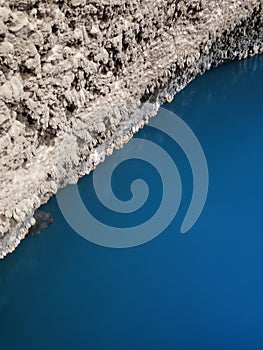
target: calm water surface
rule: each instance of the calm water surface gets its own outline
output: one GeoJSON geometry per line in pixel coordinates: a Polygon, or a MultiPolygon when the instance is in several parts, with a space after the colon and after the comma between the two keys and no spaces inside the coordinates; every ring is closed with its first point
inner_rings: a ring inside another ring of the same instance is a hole
{"type": "MultiPolygon", "coordinates": [[[[168,228],[154,240],[142,246],[121,250],[106,248],[94,245],[76,234],[68,225],[60,212],[55,197],[45,207],[55,218],[55,223],[41,235],[24,240],[16,252],[0,262],[0,348],[5,350],[22,349],[33,350],[37,349],[146,350],[190,350],[263,349],[263,222],[263,166],[262,162],[263,146],[263,55],[240,62],[233,62],[213,70],[193,82],[183,91],[177,95],[173,103],[165,107],[175,112],[190,126],[198,138],[206,154],[210,175],[209,195],[203,213],[193,228],[185,236],[179,233],[180,225],[187,209],[192,188],[190,171],[183,155],[176,146],[147,127],[136,136],[153,140],[168,150],[176,161],[183,180],[184,198],[177,216],[168,228]]],[[[80,181],[79,186],[82,198],[103,219],[103,210],[93,197],[91,188],[92,174],[80,181]]],[[[156,201],[160,194],[154,176],[147,175],[152,169],[145,167],[144,176],[149,177],[155,190],[156,201]]],[[[120,180],[114,180],[118,186],[119,195],[125,198],[125,185],[120,180]]],[[[156,205],[151,201],[147,210],[152,211],[156,205]]],[[[130,172],[128,166],[123,168],[124,175],[130,172]]]]}

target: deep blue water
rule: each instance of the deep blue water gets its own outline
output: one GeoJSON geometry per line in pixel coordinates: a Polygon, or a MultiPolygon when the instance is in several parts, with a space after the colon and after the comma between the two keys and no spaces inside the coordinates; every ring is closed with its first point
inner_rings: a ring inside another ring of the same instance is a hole
{"type": "MultiPolygon", "coordinates": [[[[151,350],[190,350],[263,349],[263,227],[262,223],[263,173],[262,157],[263,151],[263,55],[240,62],[232,62],[213,70],[198,78],[176,97],[173,103],[165,106],[181,117],[192,129],[199,140],[206,155],[210,177],[209,193],[203,213],[190,231],[186,235],[179,234],[179,228],[187,208],[191,192],[191,173],[183,155],[175,145],[148,127],[141,131],[136,137],[153,139],[170,152],[176,161],[181,174],[185,191],[179,212],[175,219],[163,233],[145,245],[127,249],[112,249],[94,245],[78,235],[70,228],[60,212],[55,197],[45,207],[55,218],[54,224],[41,235],[24,240],[17,250],[0,263],[0,349],[32,349],[151,350]]],[[[84,201],[103,219],[102,209],[92,196],[92,174],[80,180],[79,188],[84,201]]],[[[153,201],[161,199],[158,187],[158,174],[146,175],[153,170],[149,167],[142,171],[156,187],[148,207],[150,214],[156,207],[153,201]]],[[[112,183],[121,198],[126,198],[125,186],[120,179],[112,183]]],[[[131,169],[123,167],[124,174],[132,174],[131,169]]],[[[119,222],[121,227],[125,226],[123,217],[119,222]]]]}

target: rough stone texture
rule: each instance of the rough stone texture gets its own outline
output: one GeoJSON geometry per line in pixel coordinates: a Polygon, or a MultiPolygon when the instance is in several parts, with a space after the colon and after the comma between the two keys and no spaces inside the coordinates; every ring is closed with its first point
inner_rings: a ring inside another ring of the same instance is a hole
{"type": "Polygon", "coordinates": [[[0,216],[0,258],[14,250],[35,220],[33,216],[34,211],[61,187],[77,181],[79,177],[87,173],[112,152],[115,147],[120,147],[155,114],[162,103],[171,100],[175,94],[198,75],[227,60],[240,59],[262,51],[263,33],[262,25],[263,11],[263,0],[131,0],[127,1],[113,0],[16,0],[12,1],[0,0],[0,216]]]}

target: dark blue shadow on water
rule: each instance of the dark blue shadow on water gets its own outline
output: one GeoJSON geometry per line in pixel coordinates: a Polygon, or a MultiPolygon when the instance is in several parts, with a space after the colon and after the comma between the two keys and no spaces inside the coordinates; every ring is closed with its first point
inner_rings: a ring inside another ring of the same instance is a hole
{"type": "MultiPolygon", "coordinates": [[[[55,221],[43,234],[24,240],[17,250],[0,263],[0,347],[6,350],[24,349],[31,350],[39,349],[144,350],[206,350],[263,349],[262,327],[263,323],[263,229],[262,220],[263,170],[262,160],[263,148],[263,111],[262,107],[263,89],[263,55],[240,62],[232,62],[213,70],[198,78],[177,95],[173,103],[164,107],[179,115],[190,126],[200,142],[206,155],[210,177],[209,193],[204,211],[195,225],[186,235],[180,235],[179,229],[189,202],[192,189],[192,180],[189,166],[180,150],[167,140],[165,146],[176,160],[182,177],[185,196],[175,219],[165,231],[155,239],[139,247],[120,250],[97,246],[83,239],[70,228],[60,212],[55,197],[44,208],[54,216],[55,221]]],[[[92,174],[80,180],[79,188],[84,201],[103,218],[100,205],[90,196],[92,174]]],[[[163,143],[160,135],[148,127],[138,133],[137,137],[147,138],[163,143]]],[[[127,186],[118,180],[113,181],[117,194],[125,200],[127,186]]],[[[150,215],[157,208],[153,201],[161,199],[157,188],[144,215],[150,215]]],[[[147,176],[154,170],[149,167],[143,173],[155,185],[159,181],[158,174],[147,176]]],[[[135,176],[131,170],[124,167],[121,176],[135,176]]]]}

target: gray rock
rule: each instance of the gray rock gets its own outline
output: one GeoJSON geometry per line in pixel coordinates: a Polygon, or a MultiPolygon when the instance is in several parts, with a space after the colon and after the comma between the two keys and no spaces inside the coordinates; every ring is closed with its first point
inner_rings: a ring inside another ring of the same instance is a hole
{"type": "Polygon", "coordinates": [[[116,148],[121,146],[155,114],[162,103],[173,100],[173,96],[197,76],[211,68],[229,60],[239,59],[262,52],[263,42],[262,18],[263,14],[262,0],[150,0],[125,2],[118,0],[70,0],[58,1],[18,0],[14,1],[0,0],[0,198],[0,258],[14,250],[35,222],[33,215],[34,211],[67,183],[72,183],[92,169],[116,148]]]}

